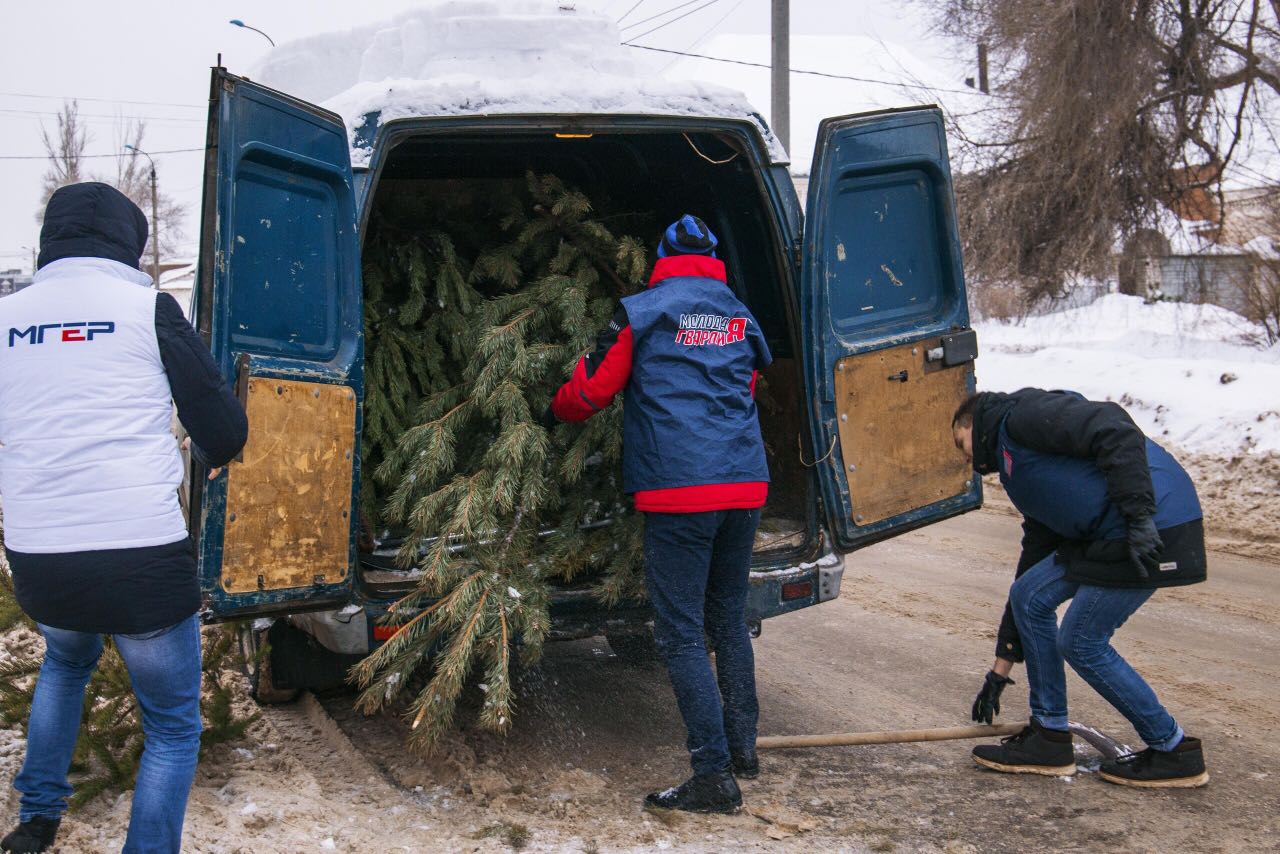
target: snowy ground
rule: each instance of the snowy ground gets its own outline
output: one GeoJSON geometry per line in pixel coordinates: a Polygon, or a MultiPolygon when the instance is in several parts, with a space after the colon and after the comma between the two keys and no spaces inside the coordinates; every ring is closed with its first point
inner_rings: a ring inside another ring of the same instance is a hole
{"type": "Polygon", "coordinates": [[[1017,321],[990,321],[977,324],[980,352],[977,368],[979,390],[1012,391],[1025,386],[1072,389],[1094,399],[1114,400],[1124,405],[1141,428],[1179,457],[1196,479],[1211,531],[1219,546],[1254,554],[1274,553],[1280,533],[1280,345],[1266,346],[1260,328],[1217,306],[1168,303],[1145,304],[1140,298],[1112,293],[1087,306],[1017,321]]]}

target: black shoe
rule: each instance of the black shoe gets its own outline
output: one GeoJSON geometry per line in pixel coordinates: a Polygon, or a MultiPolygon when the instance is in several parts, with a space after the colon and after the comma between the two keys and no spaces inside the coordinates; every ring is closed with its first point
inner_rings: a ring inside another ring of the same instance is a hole
{"type": "Polygon", "coordinates": [[[1162,751],[1151,748],[1102,763],[1100,776],[1109,782],[1129,786],[1145,788],[1193,788],[1206,785],[1210,777],[1205,769],[1201,741],[1197,738],[1185,737],[1172,751],[1162,751]]]}
{"type": "Polygon", "coordinates": [[[46,851],[54,842],[60,823],[60,819],[36,816],[29,820],[20,823],[17,828],[0,840],[0,850],[17,854],[34,854],[46,851]]]}
{"type": "Polygon", "coordinates": [[[704,813],[733,813],[742,807],[741,793],[732,773],[726,771],[713,773],[696,775],[677,787],[647,795],[644,803],[648,807],[704,813]]]}
{"type": "Polygon", "coordinates": [[[973,760],[981,766],[1006,773],[1031,773],[1052,776],[1067,776],[1077,773],[1070,731],[1045,729],[1033,720],[1030,724],[1017,734],[1003,739],[999,745],[979,745],[972,750],[973,760]]]}
{"type": "Polygon", "coordinates": [[[759,775],[759,762],[757,753],[753,751],[749,753],[731,753],[731,770],[734,776],[739,779],[756,779],[759,775]]]}

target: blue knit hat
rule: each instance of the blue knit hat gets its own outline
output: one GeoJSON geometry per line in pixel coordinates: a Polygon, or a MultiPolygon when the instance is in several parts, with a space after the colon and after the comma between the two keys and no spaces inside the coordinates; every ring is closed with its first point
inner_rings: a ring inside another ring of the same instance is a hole
{"type": "Polygon", "coordinates": [[[718,241],[715,236],[701,219],[690,214],[686,214],[668,228],[658,246],[657,252],[658,258],[665,258],[671,255],[684,254],[703,255],[716,258],[715,251],[718,241]]]}

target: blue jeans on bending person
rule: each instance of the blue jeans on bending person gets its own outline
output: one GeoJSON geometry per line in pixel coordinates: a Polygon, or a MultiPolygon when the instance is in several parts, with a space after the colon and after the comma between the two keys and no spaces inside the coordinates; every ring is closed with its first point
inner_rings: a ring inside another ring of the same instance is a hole
{"type": "Polygon", "coordinates": [[[730,752],[748,754],[755,752],[758,715],[753,653],[745,616],[752,549],[761,511],[737,509],[694,513],[645,513],[644,548],[646,583],[655,618],[654,637],[665,660],[678,705],[688,732],[687,743],[695,775],[725,771],[730,767],[730,752]],[[709,634],[717,658],[714,673],[705,641],[709,634]]]}
{"type": "MultiPolygon", "coordinates": [[[[199,619],[194,615],[172,626],[145,634],[113,634],[116,647],[127,667],[141,713],[145,745],[137,775],[124,854],[172,854],[179,851],[185,810],[197,763],[201,729],[200,704],[201,661],[199,619]]],[[[67,775],[80,728],[85,689],[103,650],[102,635],[39,626],[47,645],[31,707],[26,758],[13,786],[21,793],[20,821],[36,817],[61,818],[72,790],[67,775]]]]}
{"type": "Polygon", "coordinates": [[[1153,595],[1153,589],[1108,588],[1065,581],[1065,565],[1053,554],[1028,569],[1011,587],[1010,601],[1026,661],[1032,716],[1045,728],[1065,730],[1068,725],[1064,659],[1089,685],[1128,719],[1147,746],[1160,750],[1172,750],[1182,739],[1183,731],[1146,682],[1109,643],[1115,631],[1153,595]],[[1056,613],[1057,607],[1066,600],[1072,600],[1059,628],[1056,613]]]}

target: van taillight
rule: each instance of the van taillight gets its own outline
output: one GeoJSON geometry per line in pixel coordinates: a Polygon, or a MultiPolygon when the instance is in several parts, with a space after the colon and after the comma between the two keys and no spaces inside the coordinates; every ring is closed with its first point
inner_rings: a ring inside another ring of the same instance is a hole
{"type": "Polygon", "coordinates": [[[787,601],[810,597],[813,592],[813,581],[801,581],[783,584],[781,597],[783,601],[787,601]]]}
{"type": "Polygon", "coordinates": [[[373,628],[373,638],[378,641],[385,641],[390,639],[400,627],[393,625],[375,625],[373,628]]]}

